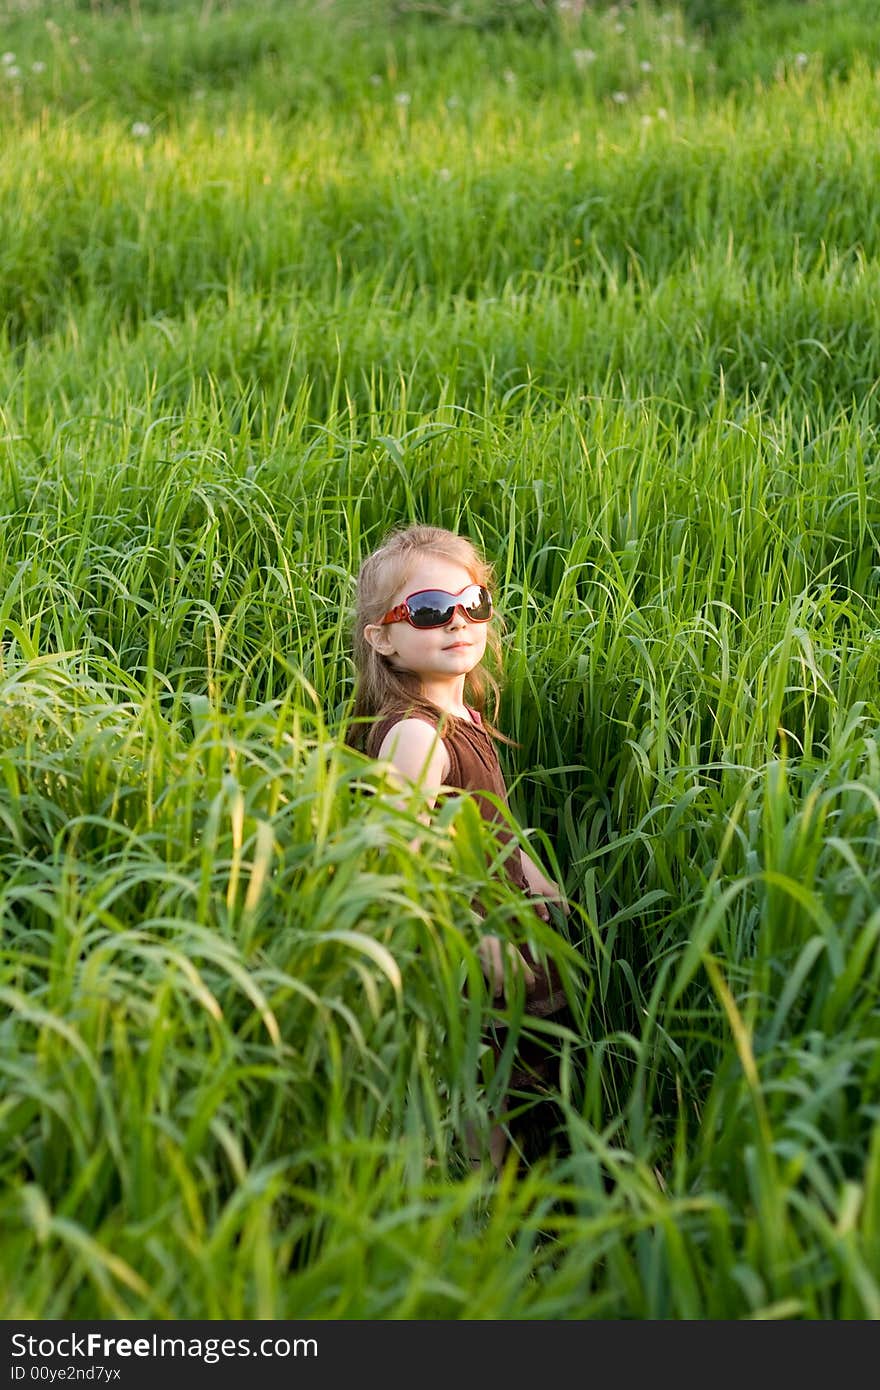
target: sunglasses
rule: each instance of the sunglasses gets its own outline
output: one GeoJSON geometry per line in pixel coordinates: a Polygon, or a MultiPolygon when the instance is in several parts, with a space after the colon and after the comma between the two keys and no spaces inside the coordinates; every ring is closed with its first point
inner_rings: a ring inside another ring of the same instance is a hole
{"type": "Polygon", "coordinates": [[[470,584],[456,594],[441,590],[424,590],[408,595],[404,602],[391,610],[381,619],[381,625],[405,621],[417,629],[439,628],[450,622],[456,610],[460,610],[468,621],[478,623],[487,622],[493,615],[492,601],[488,590],[479,584],[470,584]]]}

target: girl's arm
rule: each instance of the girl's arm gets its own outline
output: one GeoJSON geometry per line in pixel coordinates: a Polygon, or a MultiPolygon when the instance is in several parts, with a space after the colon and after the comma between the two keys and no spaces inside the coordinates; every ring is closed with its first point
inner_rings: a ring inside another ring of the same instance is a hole
{"type": "MultiPolygon", "coordinates": [[[[390,761],[404,781],[420,787],[432,807],[449,771],[449,756],[435,728],[425,721],[414,719],[403,719],[393,726],[384,739],[378,752],[379,759],[390,761]]],[[[495,995],[504,993],[504,959],[501,940],[493,934],[484,934],[478,944],[478,955],[484,975],[495,995]]],[[[533,973],[519,951],[509,942],[506,951],[510,969],[521,969],[527,986],[532,983],[533,973]]],[[[417,838],[410,843],[411,852],[417,853],[421,842],[417,838]]],[[[426,811],[417,817],[425,824],[431,823],[426,811]]]]}
{"type": "MultiPolygon", "coordinates": [[[[402,719],[388,731],[378,751],[378,758],[391,762],[401,781],[410,785],[419,786],[426,796],[429,806],[433,807],[440,789],[449,771],[449,757],[436,729],[425,721],[417,719],[402,719]]],[[[410,842],[409,849],[414,855],[419,852],[421,842],[418,837],[410,842]]],[[[425,810],[416,818],[425,825],[430,825],[430,815],[425,810]]],[[[401,800],[400,807],[405,808],[406,800],[401,800]]]]}
{"type": "Polygon", "coordinates": [[[532,858],[521,849],[520,854],[524,874],[532,892],[541,897],[545,897],[556,903],[567,915],[570,911],[570,907],[560,886],[546,877],[532,858]]]}
{"type": "Polygon", "coordinates": [[[449,771],[449,757],[444,745],[435,728],[425,720],[409,718],[400,720],[388,731],[380,747],[378,755],[380,759],[390,761],[405,782],[422,787],[432,807],[449,771]]]}

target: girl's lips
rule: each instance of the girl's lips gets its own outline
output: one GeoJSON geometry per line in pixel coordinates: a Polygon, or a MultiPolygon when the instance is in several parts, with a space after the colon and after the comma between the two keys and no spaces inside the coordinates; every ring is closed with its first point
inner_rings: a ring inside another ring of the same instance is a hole
{"type": "Polygon", "coordinates": [[[446,650],[450,650],[465,649],[469,648],[470,644],[468,643],[461,642],[459,643],[451,644],[443,649],[446,650]]]}

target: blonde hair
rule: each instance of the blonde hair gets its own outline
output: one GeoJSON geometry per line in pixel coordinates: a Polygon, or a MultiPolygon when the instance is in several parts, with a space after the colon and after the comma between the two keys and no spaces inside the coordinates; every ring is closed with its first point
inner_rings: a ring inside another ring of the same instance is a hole
{"type": "MultiPolygon", "coordinates": [[[[491,589],[494,570],[467,538],[436,526],[414,525],[389,533],[378,548],[364,560],[358,574],[353,646],[357,674],[353,715],[346,741],[371,752],[372,732],[381,716],[421,709],[436,715],[439,710],[423,696],[417,675],[397,669],[366,640],[365,626],[378,623],[391,606],[394,596],[404,586],[417,561],[425,554],[440,556],[464,567],[474,582],[491,589]]],[[[501,693],[496,679],[481,663],[465,677],[465,696],[470,706],[479,711],[490,734],[510,743],[489,721],[487,707],[491,695],[493,716],[497,713],[501,693]]],[[[499,672],[501,664],[501,642],[493,621],[487,632],[487,647],[499,672]]]]}

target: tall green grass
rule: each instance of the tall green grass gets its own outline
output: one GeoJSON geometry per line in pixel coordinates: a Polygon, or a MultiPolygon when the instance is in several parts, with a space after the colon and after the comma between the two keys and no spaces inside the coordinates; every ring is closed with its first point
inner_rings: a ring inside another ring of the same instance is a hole
{"type": "Polygon", "coordinates": [[[878,528],[876,114],[879,29],[867,5],[543,7],[476,0],[454,7],[137,4],[5,5],[0,108],[13,135],[0,156],[0,802],[2,1286],[7,1317],[873,1318],[880,1316],[878,528]],[[382,770],[345,746],[353,683],[349,638],[356,566],[390,525],[418,518],[466,531],[494,559],[503,636],[505,760],[516,836],[562,878],[575,908],[560,930],[542,927],[485,864],[501,852],[465,798],[452,798],[411,855],[418,803],[402,812],[382,770]],[[525,1019],[515,992],[503,1020],[559,1055],[555,1110],[516,1095],[518,1152],[501,1178],[470,1170],[461,1141],[466,1123],[485,1131],[509,1078],[511,1047],[494,1069],[484,1035],[495,1010],[479,984],[477,897],[494,930],[552,953],[571,997],[566,1026],[525,1019]]]}

